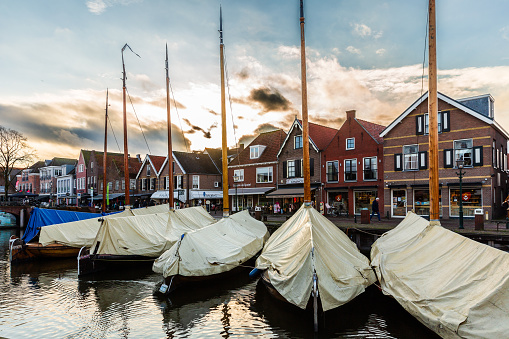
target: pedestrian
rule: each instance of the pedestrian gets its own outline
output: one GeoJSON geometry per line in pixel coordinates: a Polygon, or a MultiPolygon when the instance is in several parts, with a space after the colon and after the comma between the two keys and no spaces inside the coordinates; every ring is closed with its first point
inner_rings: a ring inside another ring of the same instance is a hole
{"type": "Polygon", "coordinates": [[[378,197],[373,201],[372,206],[372,213],[370,217],[370,221],[375,214],[378,216],[378,220],[380,223],[381,219],[379,209],[379,199],[378,197]]]}

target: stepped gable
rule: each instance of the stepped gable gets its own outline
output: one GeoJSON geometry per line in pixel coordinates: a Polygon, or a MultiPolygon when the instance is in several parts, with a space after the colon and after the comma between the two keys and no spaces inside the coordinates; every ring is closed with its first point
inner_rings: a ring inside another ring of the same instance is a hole
{"type": "Polygon", "coordinates": [[[283,130],[279,129],[273,131],[261,133],[250,143],[250,145],[240,152],[238,157],[231,161],[229,166],[242,165],[257,163],[261,163],[272,162],[277,161],[277,155],[287,135],[283,130]],[[257,145],[261,145],[266,146],[259,158],[253,159],[250,158],[250,150],[249,146],[254,146],[257,145]]]}

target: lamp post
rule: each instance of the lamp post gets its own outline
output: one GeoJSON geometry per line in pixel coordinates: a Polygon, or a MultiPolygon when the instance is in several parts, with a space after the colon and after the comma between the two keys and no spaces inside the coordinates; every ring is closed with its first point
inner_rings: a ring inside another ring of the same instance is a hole
{"type": "Polygon", "coordinates": [[[455,173],[459,176],[459,225],[459,229],[464,229],[463,222],[463,205],[462,200],[463,202],[462,187],[462,179],[464,175],[467,172],[463,171],[462,171],[464,167],[464,161],[462,158],[458,158],[456,162],[459,170],[460,171],[455,173]]]}
{"type": "Polygon", "coordinates": [[[235,194],[235,210],[233,211],[238,211],[238,200],[237,189],[238,185],[236,184],[235,183],[239,181],[240,177],[238,175],[234,175],[233,178],[234,182],[235,194]]]}

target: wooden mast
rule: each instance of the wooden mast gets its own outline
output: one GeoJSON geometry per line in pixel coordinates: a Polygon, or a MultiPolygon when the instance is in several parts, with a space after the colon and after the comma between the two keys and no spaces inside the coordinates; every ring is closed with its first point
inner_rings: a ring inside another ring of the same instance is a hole
{"type": "Polygon", "coordinates": [[[165,63],[166,71],[166,93],[167,115],[167,123],[168,145],[168,158],[167,156],[168,164],[168,174],[169,178],[168,189],[168,201],[170,210],[174,208],[173,180],[173,163],[172,150],[171,127],[170,105],[169,84],[169,75],[168,58],[168,54],[167,43],[166,46],[166,59],[165,63]]]}
{"type": "Polygon", "coordinates": [[[308,206],[311,205],[310,175],[309,145],[309,129],[308,118],[307,95],[306,70],[305,40],[304,27],[304,19],[303,0],[300,0],[300,17],[301,39],[301,74],[302,96],[302,124],[303,129],[302,133],[303,153],[303,166],[304,188],[304,204],[308,206]]]}
{"type": "Polygon", "coordinates": [[[105,132],[104,145],[103,166],[103,187],[102,194],[103,192],[102,205],[102,212],[105,213],[106,211],[107,199],[106,201],[107,183],[107,134],[108,112],[108,88],[107,91],[106,103],[105,116],[105,132]]]}
{"type": "Polygon", "coordinates": [[[436,27],[435,4],[435,0],[429,0],[429,65],[428,70],[429,74],[428,105],[429,127],[429,178],[430,200],[430,221],[435,224],[439,222],[439,193],[438,138],[438,112],[437,89],[437,71],[436,48],[436,27]]]}
{"type": "Polygon", "coordinates": [[[228,217],[230,212],[229,204],[228,185],[228,176],[227,147],[226,124],[225,94],[225,83],[224,60],[224,49],[222,29],[222,9],[220,6],[220,30],[219,28],[220,36],[220,61],[221,83],[221,110],[222,132],[222,162],[223,194],[223,217],[228,217]]]}
{"type": "Polygon", "coordinates": [[[130,50],[139,57],[141,57],[133,51],[127,43],[126,43],[121,50],[122,52],[123,82],[123,120],[124,142],[124,164],[125,196],[125,208],[130,207],[130,199],[129,192],[130,188],[129,171],[128,150],[127,135],[127,130],[126,107],[126,76],[124,60],[123,53],[127,46],[130,50]]]}

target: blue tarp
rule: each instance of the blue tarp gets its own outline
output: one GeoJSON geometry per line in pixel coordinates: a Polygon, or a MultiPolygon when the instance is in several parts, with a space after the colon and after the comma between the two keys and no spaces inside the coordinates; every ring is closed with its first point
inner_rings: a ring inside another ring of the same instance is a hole
{"type": "Polygon", "coordinates": [[[92,213],[68,211],[64,210],[43,209],[37,208],[33,208],[30,218],[22,239],[26,243],[33,239],[39,232],[38,228],[45,226],[56,224],[64,223],[81,220],[84,220],[102,216],[102,213],[92,213]]]}

